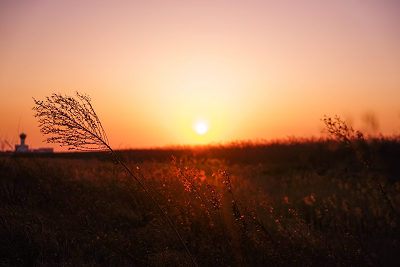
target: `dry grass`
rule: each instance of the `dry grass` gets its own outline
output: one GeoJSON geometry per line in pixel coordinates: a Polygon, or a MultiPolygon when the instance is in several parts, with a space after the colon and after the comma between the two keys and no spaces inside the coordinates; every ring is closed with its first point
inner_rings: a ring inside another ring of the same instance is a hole
{"type": "MultiPolygon", "coordinates": [[[[258,148],[258,154],[248,154],[245,147],[235,153],[254,156],[243,163],[236,161],[242,156],[231,154],[233,148],[226,148],[232,158],[225,159],[209,150],[202,155],[186,152],[174,160],[142,161],[140,170],[136,170],[136,162],[123,154],[129,167],[146,182],[154,196],[180,231],[200,266],[224,265],[231,266],[245,265],[294,266],[315,265],[319,266],[356,265],[395,266],[399,264],[399,236],[400,183],[393,168],[378,159],[392,158],[391,151],[399,144],[381,140],[369,144],[371,151],[376,151],[374,166],[366,168],[354,151],[337,143],[333,148],[331,143],[317,145],[308,143],[305,147],[281,145],[281,155],[277,146],[271,149],[278,158],[278,162],[269,161],[268,148],[258,148]]],[[[131,183],[128,175],[110,161],[91,159],[64,159],[55,157],[48,158],[3,157],[0,162],[1,189],[0,228],[2,238],[0,242],[0,262],[7,266],[24,265],[120,265],[185,266],[191,263],[182,247],[158,214],[157,210],[141,189],[131,183]]]]}

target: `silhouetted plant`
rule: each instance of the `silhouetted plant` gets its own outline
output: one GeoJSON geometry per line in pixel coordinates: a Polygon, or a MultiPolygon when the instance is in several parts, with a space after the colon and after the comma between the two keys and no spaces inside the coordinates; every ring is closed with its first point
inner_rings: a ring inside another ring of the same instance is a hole
{"type": "Polygon", "coordinates": [[[325,115],[323,119],[324,124],[327,131],[333,138],[351,148],[364,166],[368,168],[371,167],[373,155],[366,139],[361,131],[355,130],[337,115],[333,118],[325,115]]]}
{"type": "Polygon", "coordinates": [[[351,126],[348,126],[346,122],[343,120],[337,115],[336,114],[333,118],[326,115],[325,115],[323,119],[324,124],[326,129],[330,135],[339,141],[349,145],[351,144],[353,140],[359,140],[364,139],[362,132],[354,130],[351,126]]]}
{"type": "Polygon", "coordinates": [[[155,205],[176,234],[183,246],[186,252],[191,259],[193,264],[197,266],[195,261],[184,241],[169,217],[145,185],[128,167],[110,146],[106,133],[101,123],[99,118],[94,110],[89,96],[76,92],[76,98],[55,93],[43,100],[38,100],[34,99],[35,106],[32,108],[35,112],[34,116],[38,119],[41,133],[49,136],[45,141],[49,143],[57,143],[70,149],[87,150],[109,150],[114,158],[131,176],[146,193],[155,205]]]}
{"type": "Polygon", "coordinates": [[[34,116],[38,118],[40,130],[44,135],[51,135],[45,141],[49,143],[57,143],[62,146],[66,146],[70,149],[79,149],[83,150],[94,149],[110,149],[108,139],[103,127],[91,104],[91,100],[89,96],[76,92],[76,98],[60,95],[62,94],[53,94],[44,101],[34,99],[35,105],[33,109],[36,112],[34,116]]]}

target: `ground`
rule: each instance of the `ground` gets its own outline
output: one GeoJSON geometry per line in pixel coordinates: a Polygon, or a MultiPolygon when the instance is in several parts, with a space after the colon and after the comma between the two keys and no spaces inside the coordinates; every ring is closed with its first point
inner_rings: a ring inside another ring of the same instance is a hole
{"type": "MultiPolygon", "coordinates": [[[[144,182],[150,193],[171,220],[187,246],[192,257],[199,266],[319,266],[358,265],[399,266],[400,158],[400,145],[398,141],[383,139],[369,142],[363,146],[348,146],[339,142],[320,141],[267,144],[238,144],[225,147],[210,147],[187,149],[119,151],[119,154],[140,181],[144,182]]],[[[0,266],[96,265],[119,266],[187,266],[192,264],[191,259],[174,231],[148,196],[122,167],[114,161],[109,153],[70,153],[49,155],[27,154],[2,154],[0,161],[0,266]]]]}

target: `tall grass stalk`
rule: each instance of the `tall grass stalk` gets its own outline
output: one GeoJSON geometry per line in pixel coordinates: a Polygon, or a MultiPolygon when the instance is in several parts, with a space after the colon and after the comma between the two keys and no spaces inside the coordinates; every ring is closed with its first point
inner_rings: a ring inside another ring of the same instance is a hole
{"type": "Polygon", "coordinates": [[[68,96],[55,93],[43,100],[38,100],[34,98],[34,115],[38,120],[41,133],[49,136],[45,141],[49,143],[57,143],[70,149],[85,150],[107,150],[111,153],[113,157],[136,182],[144,191],[158,209],[164,218],[173,230],[190,258],[194,266],[198,266],[189,249],[171,219],[157,201],[146,186],[123,161],[117,153],[113,150],[109,144],[108,138],[99,118],[94,110],[89,96],[76,92],[75,98],[68,96]]]}

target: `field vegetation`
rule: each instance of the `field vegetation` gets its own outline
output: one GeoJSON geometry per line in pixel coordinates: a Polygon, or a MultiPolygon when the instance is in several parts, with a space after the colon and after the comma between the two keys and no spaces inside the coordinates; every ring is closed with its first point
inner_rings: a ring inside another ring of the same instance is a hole
{"type": "MultiPolygon", "coordinates": [[[[117,151],[118,155],[146,186],[176,227],[199,266],[333,266],[344,265],[399,266],[399,251],[400,233],[399,229],[400,195],[400,141],[396,138],[366,138],[361,134],[348,129],[343,133],[331,131],[331,139],[265,143],[239,143],[223,146],[172,149],[117,151]]],[[[107,152],[46,154],[3,154],[0,159],[0,266],[79,266],[83,265],[130,266],[188,266],[192,263],[183,246],[149,197],[107,152]]],[[[331,123],[340,123],[340,119],[331,119],[331,123]]],[[[336,124],[332,129],[342,129],[336,124]]]]}

